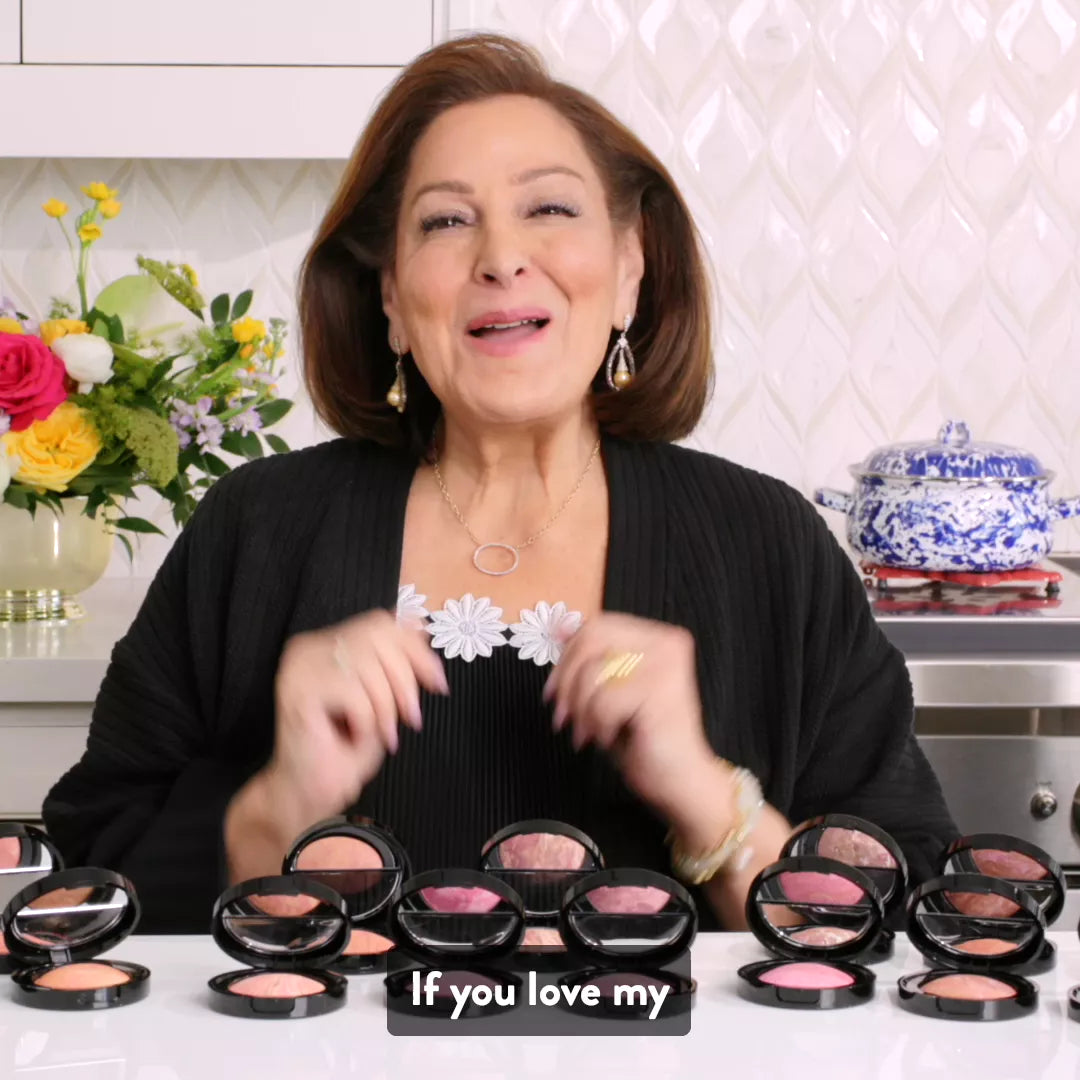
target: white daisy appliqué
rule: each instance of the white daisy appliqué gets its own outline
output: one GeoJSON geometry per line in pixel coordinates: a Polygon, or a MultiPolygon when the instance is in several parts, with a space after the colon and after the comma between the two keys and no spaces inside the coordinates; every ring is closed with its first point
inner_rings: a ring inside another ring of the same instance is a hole
{"type": "Polygon", "coordinates": [[[427,598],[426,595],[417,593],[414,585],[406,585],[400,587],[398,591],[396,614],[398,621],[405,622],[422,622],[428,618],[430,613],[424,605],[427,598]]]}
{"type": "Polygon", "coordinates": [[[432,613],[427,631],[432,637],[433,646],[444,651],[446,658],[460,656],[467,661],[472,661],[478,655],[490,658],[495,647],[507,644],[505,633],[508,627],[501,621],[502,609],[492,605],[488,598],[475,599],[470,592],[459,601],[447,600],[443,610],[432,613]]]}
{"type": "Polygon", "coordinates": [[[537,666],[558,663],[564,646],[559,637],[560,630],[569,635],[578,630],[583,620],[580,612],[568,612],[566,604],[560,601],[553,606],[541,601],[534,610],[520,610],[521,621],[513,624],[509,628],[511,632],[510,645],[518,649],[520,660],[532,659],[537,666]]]}

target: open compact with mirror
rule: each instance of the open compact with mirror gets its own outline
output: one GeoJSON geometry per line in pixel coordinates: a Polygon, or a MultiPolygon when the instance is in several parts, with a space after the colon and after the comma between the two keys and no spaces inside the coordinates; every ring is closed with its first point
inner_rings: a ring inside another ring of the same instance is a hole
{"type": "Polygon", "coordinates": [[[335,964],[335,970],[348,974],[385,972],[387,955],[395,946],[389,932],[390,913],[405,881],[411,875],[406,850],[389,830],[368,819],[338,817],[318,823],[300,836],[284,859],[282,871],[286,875],[298,872],[330,888],[346,901],[351,932],[343,953],[335,964]]]}
{"type": "Polygon", "coordinates": [[[738,972],[740,996],[755,1003],[787,1008],[832,1009],[863,1004],[874,996],[875,974],[858,962],[880,937],[885,907],[873,881],[860,869],[837,860],[815,855],[786,857],[764,868],[749,887],[745,911],[748,923],[756,939],[777,958],[744,965],[738,972]]]}
{"type": "Polygon", "coordinates": [[[945,1019],[994,1021],[1029,1015],[1038,1005],[1038,992],[1034,983],[1018,973],[1045,952],[1045,926],[1039,904],[1030,893],[1007,880],[979,874],[951,874],[930,880],[911,892],[907,909],[909,939],[934,966],[931,970],[901,977],[898,983],[900,1005],[909,1011],[945,1019]]]}
{"type": "MultiPolygon", "coordinates": [[[[33,883],[57,871],[64,869],[64,862],[58,850],[46,834],[37,827],[14,822],[0,822],[0,910],[4,909],[14,896],[33,883]]],[[[10,974],[17,969],[18,963],[8,954],[6,945],[0,939],[0,974],[10,974]]]]}
{"type": "Polygon", "coordinates": [[[637,867],[599,870],[571,885],[558,912],[558,927],[571,959],[587,965],[558,979],[561,986],[576,988],[596,987],[598,1005],[588,1006],[579,992],[571,1001],[563,997],[560,1006],[581,1015],[633,1020],[674,1016],[692,1009],[697,983],[678,969],[677,961],[685,959],[697,933],[698,915],[692,896],[678,881],[657,872],[637,867]]]}
{"type": "Polygon", "coordinates": [[[111,871],[94,868],[77,868],[59,871],[34,882],[12,897],[0,917],[6,949],[16,968],[12,977],[18,1002],[37,1008],[63,1010],[87,1010],[117,1007],[137,1002],[149,992],[150,971],[144,966],[126,962],[94,959],[122,942],[137,927],[141,912],[135,889],[129,880],[111,871]]]}
{"type": "Polygon", "coordinates": [[[309,1017],[334,1012],[346,1003],[347,978],[329,969],[339,959],[349,940],[350,926],[345,900],[326,885],[298,874],[252,879],[230,887],[219,896],[213,910],[211,929],[214,942],[228,955],[248,968],[219,975],[209,980],[211,1006],[217,1011],[247,1018],[280,1019],[309,1017]]]}
{"type": "Polygon", "coordinates": [[[479,868],[510,886],[522,900],[526,919],[525,935],[514,959],[523,967],[557,969],[566,966],[566,947],[558,930],[559,910],[570,886],[605,866],[600,849],[588,835],[567,823],[548,819],[536,819],[516,823],[499,830],[483,845],[479,868]]]}
{"type": "MultiPolygon", "coordinates": [[[[892,916],[900,917],[906,898],[908,879],[907,863],[899,845],[892,836],[871,822],[851,815],[829,814],[810,819],[797,827],[783,846],[779,857],[818,856],[835,860],[857,869],[871,880],[882,903],[886,924],[892,916]]],[[[885,924],[858,956],[849,956],[847,960],[872,965],[891,958],[894,952],[895,932],[885,924]]]]}
{"type": "Polygon", "coordinates": [[[471,869],[432,870],[412,877],[404,885],[391,911],[390,930],[402,956],[418,961],[420,966],[394,971],[385,978],[388,1009],[416,1015],[452,1015],[456,1005],[452,987],[483,987],[489,992],[486,1004],[471,1000],[459,1017],[465,1019],[496,1014],[517,1006],[522,980],[500,962],[514,956],[524,937],[526,920],[523,902],[515,890],[495,876],[471,869]],[[431,1005],[413,1002],[414,972],[418,971],[421,982],[433,971],[441,972],[431,1005]],[[512,997],[512,1005],[500,1003],[512,997]]]}
{"type": "MultiPolygon", "coordinates": [[[[1003,881],[1028,894],[1038,906],[1044,929],[1048,929],[1057,920],[1065,906],[1067,886],[1063,869],[1048,853],[1035,845],[1009,835],[993,833],[983,833],[962,837],[950,844],[943,854],[938,872],[943,875],[976,874],[1003,881]]],[[[1020,975],[1039,975],[1053,970],[1056,963],[1056,947],[1051,940],[1045,939],[1040,950],[1022,960],[1018,959],[999,968],[1020,975]]],[[[1012,906],[1009,901],[995,894],[989,894],[980,901],[981,910],[988,918],[998,912],[1010,916],[1012,906]]]]}

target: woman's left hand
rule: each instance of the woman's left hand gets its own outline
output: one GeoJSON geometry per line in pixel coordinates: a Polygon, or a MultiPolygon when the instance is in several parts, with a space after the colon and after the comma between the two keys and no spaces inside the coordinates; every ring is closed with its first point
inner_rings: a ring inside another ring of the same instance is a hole
{"type": "Polygon", "coordinates": [[[713,752],[705,734],[696,674],[694,639],[684,628],[622,614],[602,613],[590,619],[568,642],[544,689],[544,700],[554,702],[553,724],[556,731],[570,723],[575,750],[591,742],[611,755],[629,788],[675,826],[700,819],[702,792],[710,792],[709,802],[725,805],[730,797],[729,766],[713,752]]]}

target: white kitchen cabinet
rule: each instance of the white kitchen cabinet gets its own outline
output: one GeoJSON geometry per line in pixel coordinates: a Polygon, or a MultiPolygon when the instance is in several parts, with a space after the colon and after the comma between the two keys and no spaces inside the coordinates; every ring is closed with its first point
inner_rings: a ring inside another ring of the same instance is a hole
{"type": "Polygon", "coordinates": [[[8,125],[0,137],[0,155],[9,157],[346,159],[381,95],[406,63],[445,35],[445,0],[258,0],[190,0],[174,5],[125,0],[0,0],[0,101],[18,102],[18,124],[8,125]],[[85,123],[58,123],[56,117],[71,116],[75,102],[85,123]]]}
{"type": "Polygon", "coordinates": [[[188,0],[173,4],[129,0],[33,0],[23,5],[23,62],[39,64],[210,65],[286,65],[401,66],[432,42],[432,0],[287,0],[188,0]]]}
{"type": "Polygon", "coordinates": [[[0,0],[0,64],[16,63],[20,61],[21,40],[20,35],[20,0],[0,0]]]}

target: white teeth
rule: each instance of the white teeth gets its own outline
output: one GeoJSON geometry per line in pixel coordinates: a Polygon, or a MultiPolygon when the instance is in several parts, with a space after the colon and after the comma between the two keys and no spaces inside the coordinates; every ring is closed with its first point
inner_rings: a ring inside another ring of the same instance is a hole
{"type": "Polygon", "coordinates": [[[501,330],[510,329],[525,325],[534,325],[540,320],[536,319],[525,319],[514,322],[507,323],[489,324],[478,329],[485,330],[501,330]]]}

